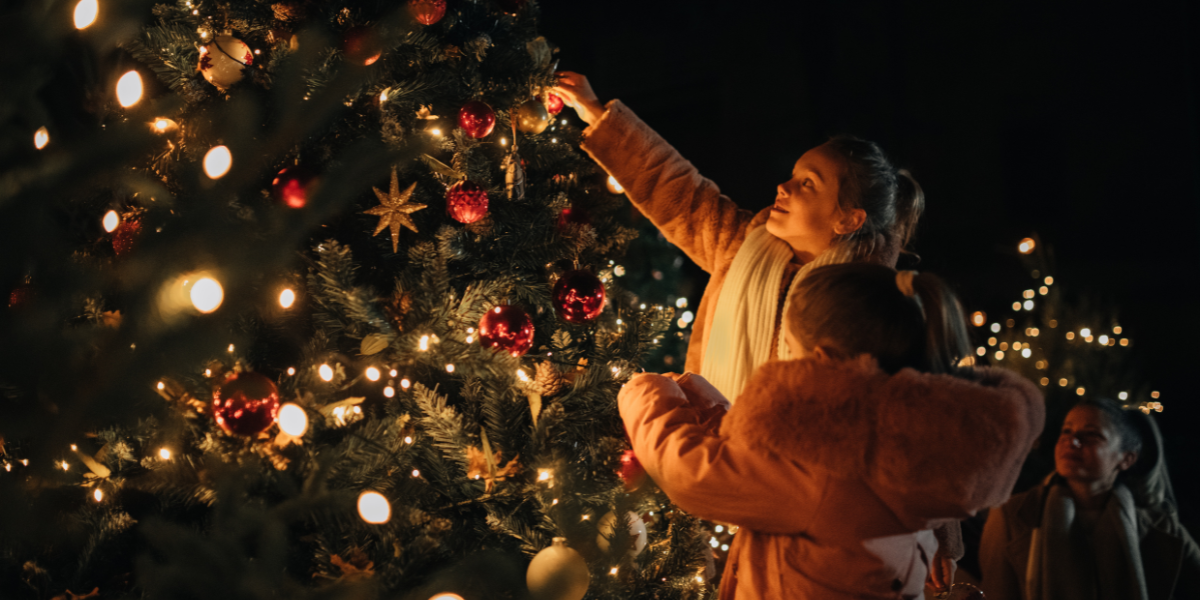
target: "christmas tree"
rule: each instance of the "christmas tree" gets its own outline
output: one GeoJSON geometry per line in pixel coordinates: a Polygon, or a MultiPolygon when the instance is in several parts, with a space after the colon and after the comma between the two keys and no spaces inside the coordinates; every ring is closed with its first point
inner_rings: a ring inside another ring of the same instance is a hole
{"type": "Polygon", "coordinates": [[[4,292],[0,435],[0,588],[5,598],[582,598],[700,598],[715,592],[701,526],[637,476],[616,409],[616,393],[679,322],[673,306],[649,304],[616,286],[622,254],[637,234],[621,196],[605,188],[606,176],[577,149],[582,127],[554,95],[556,51],[536,30],[540,5],[528,0],[288,1],[179,0],[162,4],[81,0],[73,5],[28,4],[11,10],[0,103],[0,204],[6,226],[0,288],[4,292]]]}

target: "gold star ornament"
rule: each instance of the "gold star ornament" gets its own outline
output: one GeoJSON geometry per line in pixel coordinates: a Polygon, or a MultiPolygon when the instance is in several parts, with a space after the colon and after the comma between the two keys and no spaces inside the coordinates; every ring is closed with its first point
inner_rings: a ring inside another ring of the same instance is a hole
{"type": "Polygon", "coordinates": [[[426,208],[426,205],[409,202],[417,184],[413,183],[402,192],[400,191],[397,171],[393,167],[390,190],[386,193],[377,188],[372,187],[380,202],[380,206],[364,211],[364,213],[381,217],[373,236],[377,235],[385,229],[390,228],[393,247],[393,252],[397,252],[401,224],[414,232],[418,232],[410,213],[426,208]]]}

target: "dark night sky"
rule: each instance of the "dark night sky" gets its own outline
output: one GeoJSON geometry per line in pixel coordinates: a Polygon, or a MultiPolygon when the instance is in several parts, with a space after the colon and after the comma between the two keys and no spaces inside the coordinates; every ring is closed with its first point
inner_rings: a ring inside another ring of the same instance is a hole
{"type": "Polygon", "coordinates": [[[1068,8],[1043,2],[919,2],[879,1],[683,3],[618,0],[585,3],[543,0],[541,31],[562,49],[560,68],[588,74],[602,100],[621,98],[735,200],[750,209],[765,208],[801,153],[835,133],[852,133],[879,142],[900,166],[909,167],[926,191],[928,204],[916,245],[923,269],[943,275],[956,286],[968,307],[994,307],[997,315],[1031,282],[1013,251],[1018,239],[1036,233],[1054,250],[1056,279],[1072,290],[1115,306],[1147,380],[1161,391],[1173,476],[1187,525],[1200,530],[1200,437],[1193,434],[1200,417],[1193,367],[1200,330],[1195,291],[1200,289],[1200,144],[1197,133],[1200,50],[1200,2],[1094,3],[1068,8]]]}

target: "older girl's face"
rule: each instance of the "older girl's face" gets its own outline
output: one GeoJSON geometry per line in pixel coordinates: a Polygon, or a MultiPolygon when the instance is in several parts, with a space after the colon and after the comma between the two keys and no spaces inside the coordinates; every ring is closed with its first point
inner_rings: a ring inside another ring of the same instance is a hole
{"type": "Polygon", "coordinates": [[[843,212],[838,202],[839,182],[845,168],[839,158],[823,144],[808,151],[796,162],[789,180],[777,186],[777,196],[766,225],[766,231],[790,244],[798,257],[808,260],[830,247],[836,237],[857,230],[865,218],[865,212],[858,208],[843,212]]]}
{"type": "Polygon", "coordinates": [[[1138,456],[1134,453],[1121,451],[1119,435],[1106,416],[1095,408],[1082,406],[1071,409],[1064,422],[1055,449],[1056,472],[1065,479],[1090,484],[1100,484],[1106,488],[1111,488],[1120,472],[1132,466],[1138,456]]]}

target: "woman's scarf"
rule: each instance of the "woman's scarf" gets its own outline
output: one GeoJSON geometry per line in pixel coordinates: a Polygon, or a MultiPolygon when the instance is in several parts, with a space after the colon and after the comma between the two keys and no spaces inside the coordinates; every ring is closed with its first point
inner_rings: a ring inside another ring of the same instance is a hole
{"type": "Polygon", "coordinates": [[[1148,598],[1138,543],[1136,512],[1132,493],[1122,484],[1116,485],[1092,532],[1084,531],[1077,518],[1075,502],[1068,486],[1057,477],[1051,476],[1040,525],[1033,530],[1026,574],[1026,600],[1144,600],[1148,598]]]}
{"type": "MultiPolygon", "coordinates": [[[[792,358],[783,335],[779,335],[777,348],[770,347],[780,315],[779,295],[785,270],[795,254],[787,243],[767,232],[764,225],[750,230],[732,262],[721,289],[714,315],[700,374],[722,393],[730,402],[734,402],[757,367],[777,356],[782,359],[792,358]]],[[[854,240],[846,240],[833,246],[802,267],[789,286],[783,312],[786,316],[792,293],[796,286],[812,269],[829,264],[849,262],[857,256],[863,245],[854,240]]]]}

